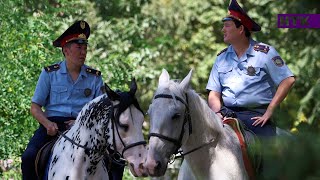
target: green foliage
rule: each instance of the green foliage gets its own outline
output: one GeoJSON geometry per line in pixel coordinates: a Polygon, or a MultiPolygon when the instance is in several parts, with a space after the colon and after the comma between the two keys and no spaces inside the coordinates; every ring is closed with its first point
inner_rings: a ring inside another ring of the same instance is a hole
{"type": "Polygon", "coordinates": [[[24,148],[36,125],[35,121],[30,117],[29,113],[30,99],[32,95],[37,77],[40,72],[41,68],[50,55],[49,50],[47,47],[49,40],[50,29],[46,26],[44,26],[46,19],[40,19],[41,14],[34,14],[31,18],[26,15],[24,10],[15,5],[24,3],[20,1],[11,1],[3,6],[5,6],[4,11],[2,11],[0,15],[2,20],[0,32],[3,42],[0,46],[2,50],[0,53],[1,69],[2,75],[0,81],[1,86],[0,103],[0,133],[1,137],[0,144],[0,151],[1,157],[7,157],[10,155],[19,155],[24,148]]]}
{"type": "MultiPolygon", "coordinates": [[[[206,97],[206,92],[205,88],[209,74],[217,53],[227,46],[223,41],[221,30],[222,26],[221,20],[227,13],[228,0],[204,0],[200,1],[178,0],[144,0],[78,1],[72,0],[38,1],[11,0],[5,1],[1,5],[2,9],[0,13],[0,34],[2,42],[0,46],[0,93],[0,159],[20,156],[38,124],[31,116],[29,112],[30,101],[39,75],[42,67],[60,61],[63,57],[60,50],[52,46],[52,41],[62,33],[70,24],[79,19],[84,19],[88,21],[91,27],[87,60],[88,64],[102,71],[104,81],[113,88],[122,89],[128,89],[131,78],[136,77],[138,84],[138,97],[143,109],[147,110],[158,82],[162,67],[168,70],[173,79],[184,77],[190,69],[194,69],[192,84],[197,92],[206,97]]],[[[320,46],[318,42],[319,33],[318,29],[277,29],[277,14],[287,13],[306,14],[319,14],[319,2],[315,0],[304,1],[300,0],[284,0],[280,1],[266,0],[238,0],[248,11],[249,15],[262,26],[263,31],[253,34],[254,39],[274,46],[296,76],[296,83],[286,100],[282,103],[277,124],[286,129],[294,128],[301,132],[311,131],[317,135],[320,128],[319,80],[320,74],[320,46]]],[[[307,145],[312,153],[315,146],[307,145]]],[[[311,140],[305,139],[308,143],[312,144],[311,140]]],[[[315,177],[320,175],[311,172],[315,177]]],[[[300,150],[297,154],[306,152],[300,150]]],[[[314,164],[311,160],[305,161],[314,164]]],[[[148,130],[147,124],[144,131],[148,130]]],[[[282,169],[285,173],[288,169],[282,169]]]]}
{"type": "Polygon", "coordinates": [[[287,138],[284,137],[273,141],[267,142],[265,144],[263,160],[264,160],[264,168],[263,179],[290,179],[294,180],[303,179],[318,179],[320,176],[319,169],[320,157],[318,153],[318,149],[320,148],[320,138],[319,134],[309,133],[304,133],[293,137],[287,138]]]}

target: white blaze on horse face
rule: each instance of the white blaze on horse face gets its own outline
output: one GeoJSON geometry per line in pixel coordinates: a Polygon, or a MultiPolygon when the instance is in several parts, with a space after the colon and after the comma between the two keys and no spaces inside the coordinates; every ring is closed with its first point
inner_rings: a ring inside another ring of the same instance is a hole
{"type": "MultiPolygon", "coordinates": [[[[119,152],[123,152],[124,147],[120,139],[121,138],[125,146],[132,144],[136,142],[144,141],[144,137],[142,132],[142,128],[144,120],[144,117],[141,111],[140,111],[133,105],[132,105],[120,114],[119,120],[120,124],[124,125],[126,127],[118,127],[120,136],[116,135],[116,145],[119,152]]],[[[145,161],[147,153],[146,149],[144,145],[139,145],[128,149],[123,153],[124,158],[128,160],[128,164],[131,171],[134,176],[144,176],[147,174],[143,164],[145,161]]]]}
{"type": "MultiPolygon", "coordinates": [[[[163,139],[156,137],[152,136],[149,140],[149,146],[147,159],[146,164],[147,169],[149,174],[153,176],[160,176],[164,175],[165,171],[166,171],[168,162],[171,154],[173,154],[177,146],[173,143],[163,139]]],[[[168,99],[157,99],[154,103],[152,109],[153,112],[150,113],[150,119],[153,119],[150,123],[150,127],[152,127],[149,132],[157,133],[168,137],[173,138],[178,140],[181,130],[181,125],[179,125],[179,120],[175,119],[172,119],[172,113],[167,110],[167,108],[172,109],[177,109],[174,107],[174,103],[171,102],[171,104],[165,107],[163,106],[158,106],[159,103],[156,103],[156,101],[168,101],[168,99]],[[177,133],[169,133],[173,131],[177,133]]]]}
{"type": "MultiPolygon", "coordinates": [[[[172,98],[161,98],[161,97],[153,100],[148,112],[150,116],[150,132],[158,134],[175,140],[176,142],[169,141],[159,137],[151,136],[149,143],[148,158],[147,156],[146,166],[148,170],[149,175],[154,176],[161,176],[165,173],[170,156],[179,148],[178,142],[182,141],[180,136],[184,136],[187,131],[183,132],[185,115],[186,109],[186,105],[174,97],[172,98]]],[[[162,81],[163,79],[158,82],[163,84],[159,85],[158,89],[156,94],[176,95],[182,98],[185,96],[178,92],[179,87],[175,86],[171,87],[169,83],[162,81]]],[[[163,77],[163,73],[160,79],[167,76],[166,70],[163,77]]]]}

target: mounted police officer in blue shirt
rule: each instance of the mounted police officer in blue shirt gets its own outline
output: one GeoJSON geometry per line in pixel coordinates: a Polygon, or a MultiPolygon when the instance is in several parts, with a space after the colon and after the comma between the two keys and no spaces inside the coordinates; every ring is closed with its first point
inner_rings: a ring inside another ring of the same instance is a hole
{"type": "Polygon", "coordinates": [[[275,127],[271,120],[275,108],[284,100],[295,81],[294,76],[276,50],[271,46],[260,42],[254,41],[251,37],[251,32],[261,31],[261,27],[249,17],[243,9],[239,5],[236,0],[231,0],[230,4],[228,8],[229,12],[228,16],[221,20],[224,24],[222,29],[224,40],[229,46],[218,54],[215,62],[212,68],[206,88],[209,92],[208,101],[210,108],[222,117],[227,114],[236,117],[242,121],[248,128],[261,137],[268,137],[276,135],[275,127]]]}
{"type": "Polygon", "coordinates": [[[88,39],[90,35],[90,28],[88,23],[84,21],[77,21],[71,26],[57,39],[52,43],[56,47],[61,47],[65,58],[64,60],[53,65],[44,68],[41,73],[32,99],[31,108],[31,113],[35,119],[39,122],[40,126],[35,132],[22,156],[22,172],[24,180],[33,180],[37,179],[35,168],[35,161],[37,153],[43,145],[57,135],[58,131],[64,131],[72,125],[83,106],[88,102],[102,94],[103,83],[100,71],[91,68],[84,64],[86,59],[88,39]]]}

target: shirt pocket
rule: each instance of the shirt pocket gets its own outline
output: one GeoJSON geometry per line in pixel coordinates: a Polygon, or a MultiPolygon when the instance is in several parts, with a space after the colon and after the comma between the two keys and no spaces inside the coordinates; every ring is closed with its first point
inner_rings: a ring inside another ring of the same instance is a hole
{"type": "Polygon", "coordinates": [[[78,101],[84,103],[86,103],[91,100],[93,99],[95,93],[93,89],[91,88],[84,88],[80,87],[82,88],[75,88],[74,95],[74,96],[77,102],[78,101]]]}
{"type": "Polygon", "coordinates": [[[68,94],[67,91],[68,93],[68,88],[64,86],[52,86],[51,89],[50,101],[55,104],[61,104],[64,99],[67,99],[68,94]]]}
{"type": "Polygon", "coordinates": [[[223,85],[226,81],[230,81],[231,79],[233,67],[231,66],[226,66],[222,67],[218,67],[218,72],[220,81],[223,85]]]}

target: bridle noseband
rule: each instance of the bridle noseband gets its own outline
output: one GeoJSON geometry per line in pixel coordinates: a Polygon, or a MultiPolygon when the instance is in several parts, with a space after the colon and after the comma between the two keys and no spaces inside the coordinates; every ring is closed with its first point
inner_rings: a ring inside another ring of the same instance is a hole
{"type": "MultiPolygon", "coordinates": [[[[142,145],[146,145],[148,143],[145,141],[140,141],[126,145],[122,139],[119,132],[118,126],[115,125],[116,122],[120,123],[119,122],[119,116],[115,117],[113,112],[112,121],[113,137],[113,147],[115,151],[119,153],[117,150],[116,146],[115,137],[115,131],[114,131],[116,128],[116,131],[120,140],[124,147],[123,151],[122,149],[121,157],[123,157],[124,152],[127,150],[136,146],[142,145]]],[[[141,107],[136,107],[136,104],[134,103],[132,103],[132,104],[144,114],[140,108],[141,107]]],[[[113,109],[118,109],[119,104],[116,104],[113,109]]],[[[129,109],[131,107],[129,105],[128,107],[129,109]]],[[[130,111],[130,112],[132,116],[131,110],[131,108],[130,111]]],[[[122,113],[121,111],[120,114],[122,113]]]]}
{"type": "Polygon", "coordinates": [[[191,119],[189,111],[188,98],[187,93],[186,96],[186,102],[180,97],[175,95],[163,94],[159,94],[155,96],[153,100],[160,98],[176,99],[185,105],[186,109],[185,112],[185,116],[184,120],[180,134],[179,139],[175,139],[158,133],[149,133],[149,139],[153,136],[162,139],[166,140],[172,143],[177,147],[174,152],[170,159],[169,163],[173,163],[175,159],[181,158],[189,154],[206,146],[216,141],[214,140],[216,139],[211,139],[210,141],[195,148],[185,153],[184,154],[182,150],[178,150],[181,148],[182,144],[182,140],[184,132],[184,127],[187,122],[189,126],[189,135],[193,134],[192,133],[192,126],[191,119]]]}
{"type": "Polygon", "coordinates": [[[163,94],[157,94],[154,98],[154,100],[160,98],[175,99],[179,101],[183,104],[184,104],[186,108],[185,113],[184,119],[181,132],[180,131],[179,139],[175,139],[158,133],[154,133],[150,132],[149,135],[149,140],[151,136],[158,137],[158,138],[163,139],[172,143],[176,146],[174,153],[175,154],[182,153],[178,151],[180,150],[179,149],[182,145],[182,140],[184,133],[184,127],[187,122],[189,126],[189,135],[192,134],[192,128],[191,119],[189,111],[188,100],[187,93],[186,96],[186,102],[180,97],[175,95],[163,94]]]}

